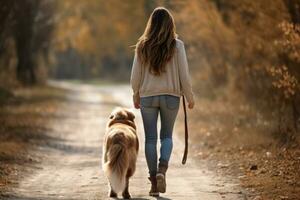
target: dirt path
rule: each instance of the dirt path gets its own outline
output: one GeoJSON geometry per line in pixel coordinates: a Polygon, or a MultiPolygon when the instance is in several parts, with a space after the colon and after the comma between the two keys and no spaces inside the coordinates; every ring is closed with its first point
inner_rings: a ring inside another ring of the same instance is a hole
{"type": "MultiPolygon", "coordinates": [[[[32,169],[28,175],[21,179],[17,187],[11,189],[7,196],[11,199],[26,199],[30,200],[41,199],[107,199],[107,182],[101,170],[101,150],[102,140],[108,115],[114,107],[119,105],[129,107],[131,107],[131,94],[128,86],[94,86],[79,84],[74,84],[63,82],[51,82],[51,85],[71,90],[68,94],[67,102],[61,105],[61,109],[57,115],[57,120],[51,121],[52,132],[46,133],[57,139],[47,141],[46,145],[37,149],[33,153],[43,158],[43,161],[32,169]]],[[[182,166],[180,162],[183,148],[183,144],[175,133],[174,135],[174,151],[171,159],[170,168],[167,177],[168,184],[167,193],[163,194],[160,199],[196,199],[207,200],[230,199],[246,199],[238,185],[227,177],[217,177],[216,174],[208,169],[206,163],[199,164],[190,158],[186,165],[182,166]]],[[[147,169],[143,149],[141,148],[137,165],[137,170],[134,176],[131,180],[130,189],[133,199],[155,199],[147,196],[150,185],[147,179],[147,169]]],[[[135,110],[137,116],[138,130],[142,148],[144,139],[142,125],[139,111],[135,110]]]]}

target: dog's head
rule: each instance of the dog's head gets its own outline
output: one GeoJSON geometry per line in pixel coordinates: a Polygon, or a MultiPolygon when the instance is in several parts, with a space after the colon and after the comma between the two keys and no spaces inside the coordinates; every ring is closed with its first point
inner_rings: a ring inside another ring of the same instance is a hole
{"type": "Polygon", "coordinates": [[[123,123],[132,126],[132,123],[134,126],[134,121],[135,117],[134,113],[128,109],[119,107],[116,107],[112,112],[109,117],[109,120],[108,127],[115,123],[123,123]]]}

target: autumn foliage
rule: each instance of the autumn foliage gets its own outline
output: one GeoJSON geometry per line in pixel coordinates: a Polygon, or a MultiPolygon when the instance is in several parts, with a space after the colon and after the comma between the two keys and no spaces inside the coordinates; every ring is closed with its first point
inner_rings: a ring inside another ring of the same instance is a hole
{"type": "Polygon", "coordinates": [[[236,0],[230,1],[223,0],[201,1],[192,0],[187,2],[177,1],[172,5],[177,19],[179,32],[188,47],[191,68],[196,88],[196,93],[200,96],[206,96],[217,98],[224,96],[232,101],[248,102],[259,113],[263,115],[266,120],[271,121],[274,127],[274,132],[278,132],[287,141],[294,140],[299,131],[300,115],[300,83],[299,56],[300,50],[299,9],[300,1],[240,1],[236,0]]]}
{"type": "Polygon", "coordinates": [[[300,17],[299,10],[300,4],[299,0],[271,0],[262,1],[218,0],[188,1],[172,0],[134,0],[126,1],[112,0],[108,1],[100,0],[77,1],[67,0],[41,0],[5,0],[0,2],[0,47],[1,67],[0,72],[1,82],[3,86],[17,82],[33,84],[48,77],[59,79],[101,79],[120,80],[128,82],[133,55],[133,46],[144,30],[148,16],[156,6],[164,6],[170,9],[175,19],[179,37],[185,42],[196,95],[213,99],[224,97],[229,100],[234,101],[239,100],[250,104],[272,122],[283,137],[293,139],[299,131],[300,105],[300,17]]]}

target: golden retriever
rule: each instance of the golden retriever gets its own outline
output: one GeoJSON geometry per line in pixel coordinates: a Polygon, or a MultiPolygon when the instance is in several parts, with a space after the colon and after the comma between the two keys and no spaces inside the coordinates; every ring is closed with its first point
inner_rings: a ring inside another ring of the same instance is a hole
{"type": "Polygon", "coordinates": [[[139,143],[138,138],[136,132],[136,127],[134,121],[135,116],[132,112],[127,109],[118,107],[111,113],[106,129],[106,133],[104,138],[103,151],[103,157],[102,162],[103,170],[107,178],[108,178],[110,190],[109,195],[111,197],[117,197],[118,193],[122,191],[123,198],[128,199],[130,198],[129,187],[129,179],[135,172],[137,156],[139,148],[139,143]]]}

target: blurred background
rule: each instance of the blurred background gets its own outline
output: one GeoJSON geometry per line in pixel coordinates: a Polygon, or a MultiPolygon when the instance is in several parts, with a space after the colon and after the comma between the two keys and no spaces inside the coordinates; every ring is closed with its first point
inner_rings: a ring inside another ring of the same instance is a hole
{"type": "Polygon", "coordinates": [[[112,0],[108,1],[100,0],[62,0],[1,0],[0,5],[0,83],[2,90],[22,85],[44,84],[49,79],[66,79],[120,81],[128,83],[130,74],[134,48],[132,47],[143,32],[149,15],[156,6],[164,6],[170,9],[175,19],[179,36],[185,43],[196,95],[203,97],[213,98],[220,97],[243,99],[253,104],[260,109],[264,109],[263,113],[271,114],[285,132],[292,132],[298,128],[300,111],[299,85],[300,75],[300,46],[299,31],[300,13],[300,0],[250,1],[234,0],[230,1],[222,0],[185,1],[175,0],[134,0],[124,1],[112,0]]]}
{"type": "Polygon", "coordinates": [[[169,9],[174,16],[179,38],[185,43],[194,90],[197,99],[196,108],[191,114],[190,118],[192,130],[199,130],[192,138],[200,138],[203,142],[194,146],[196,156],[203,158],[215,151],[217,160],[223,158],[224,154],[233,155],[227,148],[221,149],[220,145],[230,144],[234,152],[240,152],[238,160],[244,160],[247,169],[249,159],[255,154],[268,172],[268,166],[287,168],[284,163],[288,160],[293,173],[292,187],[300,193],[299,176],[300,153],[299,148],[300,110],[300,0],[258,0],[254,1],[236,0],[124,0],[0,0],[0,102],[15,95],[15,88],[33,88],[37,86],[46,85],[48,80],[67,80],[75,82],[92,83],[129,84],[130,75],[135,43],[144,30],[148,18],[155,7],[163,6],[169,9]],[[282,157],[272,165],[265,163],[266,151],[270,153],[270,145],[279,151],[278,155],[288,148],[294,149],[293,153],[282,157]]]}

